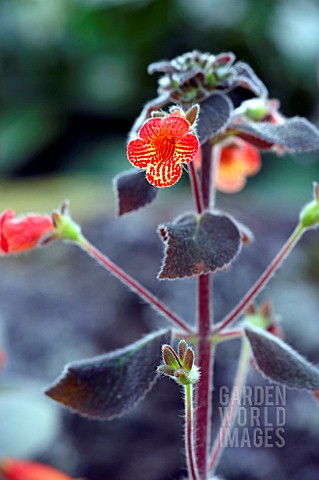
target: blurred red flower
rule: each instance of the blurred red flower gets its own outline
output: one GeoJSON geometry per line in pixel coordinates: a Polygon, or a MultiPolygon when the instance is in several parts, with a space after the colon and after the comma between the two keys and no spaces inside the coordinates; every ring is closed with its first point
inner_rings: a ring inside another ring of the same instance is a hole
{"type": "MultiPolygon", "coordinates": [[[[257,149],[247,142],[237,137],[233,137],[221,146],[219,162],[217,170],[215,174],[215,186],[217,190],[226,193],[236,193],[243,189],[246,183],[246,177],[255,175],[260,170],[261,164],[261,157],[257,149]]],[[[200,152],[195,159],[198,168],[200,168],[201,162],[200,152]]]]}
{"type": "Polygon", "coordinates": [[[0,463],[0,476],[4,478],[4,480],[73,480],[69,476],[58,470],[52,467],[42,464],[34,462],[12,459],[7,459],[0,463]]]}
{"type": "Polygon", "coordinates": [[[187,120],[181,115],[175,112],[163,117],[155,117],[147,120],[141,128],[139,134],[139,138],[131,140],[128,145],[127,152],[128,160],[136,167],[140,169],[146,169],[146,179],[153,185],[157,187],[168,187],[174,185],[180,178],[182,174],[182,163],[188,164],[193,160],[197,153],[199,148],[199,143],[196,135],[192,133],[191,126],[187,120]]]}
{"type": "Polygon", "coordinates": [[[32,214],[16,218],[14,212],[11,210],[7,210],[0,215],[0,255],[4,255],[12,253],[16,253],[34,248],[42,237],[47,233],[54,230],[53,221],[49,215],[32,214]]]}

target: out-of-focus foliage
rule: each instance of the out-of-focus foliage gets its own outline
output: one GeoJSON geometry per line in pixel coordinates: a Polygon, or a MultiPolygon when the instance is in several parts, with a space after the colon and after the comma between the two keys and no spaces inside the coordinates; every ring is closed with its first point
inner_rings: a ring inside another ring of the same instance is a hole
{"type": "Polygon", "coordinates": [[[315,121],[318,110],[318,86],[316,71],[319,38],[317,32],[319,21],[319,3],[315,0],[269,0],[262,2],[251,0],[201,0],[193,1],[181,0],[1,0],[0,7],[0,175],[20,175],[64,169],[103,171],[110,167],[118,171],[119,156],[114,153],[114,146],[120,142],[125,165],[125,136],[134,118],[147,100],[156,96],[156,78],[147,76],[146,68],[149,63],[194,49],[216,53],[227,50],[234,51],[237,57],[250,63],[269,88],[271,96],[280,98],[285,115],[301,114],[315,121]]]}

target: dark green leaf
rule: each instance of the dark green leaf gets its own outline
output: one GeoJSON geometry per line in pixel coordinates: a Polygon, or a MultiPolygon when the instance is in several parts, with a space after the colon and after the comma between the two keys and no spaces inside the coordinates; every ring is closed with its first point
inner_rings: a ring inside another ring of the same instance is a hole
{"type": "Polygon", "coordinates": [[[266,150],[275,145],[282,146],[290,152],[304,152],[319,149],[319,130],[311,123],[307,119],[300,117],[294,117],[286,120],[283,124],[272,124],[268,122],[249,122],[238,125],[236,124],[229,125],[229,129],[233,129],[239,132],[239,136],[261,148],[266,150]]]}
{"type": "Polygon", "coordinates": [[[210,96],[202,102],[201,101],[200,108],[199,117],[197,125],[197,133],[201,145],[209,139],[221,131],[226,127],[233,109],[233,105],[227,96],[217,93],[210,96]]]}
{"type": "Polygon", "coordinates": [[[189,277],[211,272],[221,269],[230,263],[238,253],[240,246],[240,235],[236,226],[230,218],[222,215],[216,215],[209,213],[205,213],[201,215],[188,214],[179,218],[174,222],[160,226],[159,231],[166,246],[166,250],[163,264],[159,276],[160,279],[171,279],[189,277]]]}
{"type": "Polygon", "coordinates": [[[73,411],[89,418],[107,420],[122,415],[135,406],[137,402],[143,398],[153,385],[156,379],[156,368],[161,362],[161,348],[162,344],[170,342],[170,330],[166,329],[153,333],[126,347],[100,356],[68,364],[60,377],[46,389],[45,393],[53,399],[63,404],[73,411]]]}
{"type": "Polygon", "coordinates": [[[281,384],[293,389],[314,391],[319,389],[319,370],[310,364],[306,359],[277,337],[259,328],[250,326],[245,328],[245,332],[247,336],[251,346],[257,366],[260,371],[263,375],[277,383],[281,384]]]}
{"type": "Polygon", "coordinates": [[[145,173],[137,170],[124,172],[116,176],[113,181],[114,188],[117,198],[117,206],[118,214],[121,215],[138,209],[150,203],[155,199],[158,189],[150,184],[145,177],[145,173]]]}

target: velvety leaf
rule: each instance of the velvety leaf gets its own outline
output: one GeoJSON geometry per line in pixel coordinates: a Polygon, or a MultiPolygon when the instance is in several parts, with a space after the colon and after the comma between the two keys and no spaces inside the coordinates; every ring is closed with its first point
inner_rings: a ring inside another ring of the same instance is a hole
{"type": "Polygon", "coordinates": [[[147,68],[147,73],[151,75],[157,72],[158,73],[172,73],[176,70],[175,69],[170,60],[162,60],[164,61],[159,61],[151,63],[147,68]]]}
{"type": "Polygon", "coordinates": [[[192,214],[188,214],[179,218],[174,222],[160,226],[159,231],[166,246],[166,250],[162,267],[159,276],[160,279],[171,279],[189,277],[222,269],[232,261],[238,252],[240,247],[240,234],[237,227],[230,218],[222,215],[216,215],[209,213],[205,213],[200,216],[192,214]]]}
{"type": "Polygon", "coordinates": [[[233,69],[236,72],[235,81],[236,84],[253,92],[257,96],[264,97],[268,97],[268,91],[266,87],[262,81],[258,77],[250,66],[244,62],[236,62],[233,69]]]}
{"type": "Polygon", "coordinates": [[[201,145],[209,139],[218,133],[226,127],[233,109],[233,105],[227,96],[217,93],[210,96],[200,104],[200,109],[197,127],[197,133],[201,145]]]}
{"type": "Polygon", "coordinates": [[[163,343],[170,343],[170,330],[162,330],[153,333],[128,346],[97,357],[67,364],[62,374],[45,392],[48,396],[74,411],[86,417],[105,420],[120,416],[134,407],[136,403],[144,397],[156,380],[156,368],[161,362],[161,348],[163,343]]]}
{"type": "Polygon", "coordinates": [[[146,180],[144,172],[133,170],[135,171],[129,171],[123,172],[115,177],[113,181],[114,190],[115,190],[117,198],[117,206],[118,214],[121,215],[138,209],[152,202],[157,195],[158,189],[152,185],[146,180]]]}
{"type": "Polygon", "coordinates": [[[250,326],[244,329],[250,343],[257,366],[261,373],[269,379],[293,389],[314,391],[319,389],[319,370],[289,346],[277,337],[259,328],[250,326]]]}
{"type": "Polygon", "coordinates": [[[268,149],[275,145],[279,145],[284,147],[291,152],[301,152],[319,149],[319,130],[311,123],[307,119],[300,117],[294,117],[286,120],[283,124],[273,124],[266,122],[248,122],[240,125],[234,124],[229,125],[229,129],[233,129],[237,130],[242,138],[256,144],[261,148],[268,149]]]}

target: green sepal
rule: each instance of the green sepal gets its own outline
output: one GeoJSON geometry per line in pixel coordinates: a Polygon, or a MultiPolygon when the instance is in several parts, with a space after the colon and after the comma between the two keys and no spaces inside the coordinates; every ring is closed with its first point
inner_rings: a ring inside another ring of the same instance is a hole
{"type": "Polygon", "coordinates": [[[66,200],[62,205],[59,210],[55,210],[52,214],[52,218],[55,228],[56,233],[61,239],[76,243],[80,243],[83,239],[83,236],[81,232],[81,227],[75,222],[73,220],[69,214],[69,205],[66,200]]]}
{"type": "Polygon", "coordinates": [[[308,203],[302,210],[300,214],[300,222],[302,227],[307,228],[317,227],[319,223],[319,202],[317,198],[315,198],[312,202],[308,203]]]}

